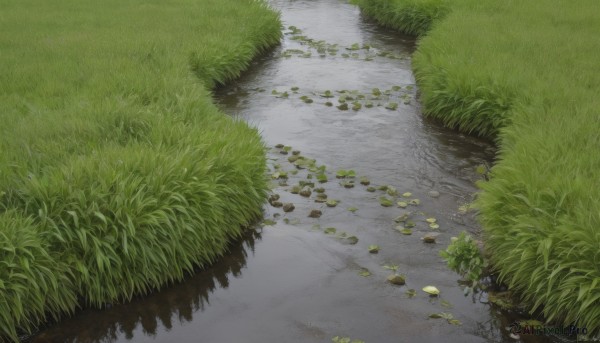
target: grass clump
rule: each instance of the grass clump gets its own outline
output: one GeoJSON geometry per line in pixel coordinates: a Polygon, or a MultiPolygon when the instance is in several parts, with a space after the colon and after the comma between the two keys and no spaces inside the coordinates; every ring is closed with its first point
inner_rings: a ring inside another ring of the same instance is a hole
{"type": "MultiPolygon", "coordinates": [[[[540,310],[548,320],[568,325],[574,322],[596,334],[600,332],[600,203],[597,192],[600,175],[600,124],[598,113],[600,101],[596,94],[600,86],[600,66],[596,61],[600,51],[600,43],[596,38],[600,28],[600,2],[589,0],[578,2],[541,0],[536,2],[460,0],[453,2],[447,15],[436,23],[420,41],[413,63],[425,114],[439,119],[448,126],[467,132],[496,139],[500,147],[497,163],[490,172],[490,181],[481,183],[482,192],[477,201],[484,230],[487,255],[503,281],[519,292],[532,311],[540,310]]],[[[374,5],[394,3],[381,0],[364,0],[374,5]]],[[[413,1],[398,1],[407,4],[413,1]]]]}
{"type": "Polygon", "coordinates": [[[376,19],[380,24],[403,32],[410,35],[421,36],[428,32],[434,23],[445,16],[449,10],[449,0],[354,0],[353,2],[358,4],[364,13],[376,19]]]}
{"type": "Polygon", "coordinates": [[[226,251],[228,242],[240,236],[242,228],[260,216],[267,190],[265,148],[256,129],[222,114],[211,101],[210,88],[236,78],[257,54],[280,41],[279,16],[260,1],[209,0],[151,4],[140,0],[98,2],[67,0],[59,4],[36,0],[26,2],[9,0],[2,3],[0,54],[0,161],[0,266],[0,339],[17,340],[19,333],[30,333],[49,318],[56,319],[82,305],[99,307],[152,291],[214,261],[226,251]]]}

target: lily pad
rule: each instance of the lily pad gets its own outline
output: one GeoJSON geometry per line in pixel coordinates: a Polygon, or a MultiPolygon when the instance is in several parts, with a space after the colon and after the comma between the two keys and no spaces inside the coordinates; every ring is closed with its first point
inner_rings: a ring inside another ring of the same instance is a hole
{"type": "Polygon", "coordinates": [[[416,223],[412,221],[408,220],[404,224],[406,228],[412,228],[416,226],[416,223]]]}
{"type": "Polygon", "coordinates": [[[398,107],[398,103],[394,102],[391,102],[385,105],[385,107],[386,109],[391,110],[396,110],[398,107]]]}
{"type": "Polygon", "coordinates": [[[354,245],[358,243],[359,239],[355,236],[351,236],[347,238],[346,237],[346,242],[349,244],[354,245]]]}
{"type": "Polygon", "coordinates": [[[309,98],[311,97],[305,96],[301,96],[300,98],[303,102],[308,103],[313,103],[313,99],[309,98]]]}
{"type": "Polygon", "coordinates": [[[380,249],[378,245],[369,245],[368,248],[369,253],[374,253],[372,254],[378,253],[380,249]]]}
{"type": "Polygon", "coordinates": [[[317,188],[316,188],[313,190],[317,193],[324,193],[325,191],[325,189],[321,187],[317,188]]]}
{"type": "Polygon", "coordinates": [[[326,234],[335,234],[337,230],[337,229],[333,227],[329,227],[324,230],[325,235],[326,234]]]}
{"type": "Polygon", "coordinates": [[[336,207],[338,203],[338,202],[339,201],[331,199],[333,200],[330,200],[326,201],[326,205],[329,207],[336,207]]]}
{"type": "Polygon", "coordinates": [[[402,196],[407,198],[412,196],[412,193],[410,192],[406,192],[402,194],[402,196]]]}
{"type": "Polygon", "coordinates": [[[317,179],[320,183],[324,183],[328,181],[327,175],[323,173],[317,175],[317,179]]]}
{"type": "Polygon", "coordinates": [[[354,181],[353,181],[349,180],[351,181],[344,181],[339,184],[345,188],[353,188],[355,186],[354,181]]]}
{"type": "Polygon", "coordinates": [[[348,110],[349,108],[348,104],[347,103],[343,103],[338,106],[336,107],[340,110],[348,110]]]}
{"type": "Polygon", "coordinates": [[[409,202],[410,205],[418,205],[420,204],[420,200],[418,199],[411,199],[409,202]]]}
{"type": "Polygon", "coordinates": [[[376,190],[376,188],[371,186],[370,186],[365,189],[369,192],[375,192],[376,190]]]}
{"type": "Polygon", "coordinates": [[[345,49],[349,50],[359,50],[360,48],[360,47],[359,43],[355,43],[353,44],[348,48],[345,49]]]}
{"type": "Polygon", "coordinates": [[[287,203],[283,204],[283,211],[286,212],[292,212],[295,208],[294,204],[292,203],[287,203]]]}
{"type": "Polygon", "coordinates": [[[412,235],[412,230],[408,228],[401,228],[397,230],[404,235],[412,235]]]}
{"type": "Polygon", "coordinates": [[[384,265],[383,268],[386,269],[394,271],[396,271],[400,268],[399,267],[398,265],[393,265],[394,264],[390,265],[384,265]]]}
{"type": "Polygon", "coordinates": [[[395,222],[398,223],[402,222],[406,222],[412,213],[413,212],[407,211],[403,211],[403,213],[395,218],[394,219],[395,222]]]}
{"type": "Polygon", "coordinates": [[[398,207],[402,208],[406,208],[408,205],[408,203],[403,201],[399,201],[401,202],[397,202],[398,207]]]}
{"type": "Polygon", "coordinates": [[[355,207],[349,207],[347,210],[353,213],[357,211],[359,209],[355,207]]]}
{"type": "Polygon", "coordinates": [[[394,87],[393,85],[391,89],[394,91],[398,91],[401,90],[402,87],[400,86],[395,85],[394,87]]]}
{"type": "Polygon", "coordinates": [[[274,221],[270,219],[265,219],[262,224],[266,226],[272,226],[276,224],[276,221],[274,221]]]}
{"type": "Polygon", "coordinates": [[[386,193],[391,196],[396,196],[397,194],[397,190],[396,188],[392,186],[388,186],[386,190],[386,193]]]}
{"type": "Polygon", "coordinates": [[[326,92],[320,94],[321,97],[328,98],[332,98],[334,97],[333,93],[329,90],[324,91],[326,92]]]}
{"type": "Polygon", "coordinates": [[[318,194],[315,199],[315,202],[318,203],[323,203],[327,202],[327,195],[325,194],[318,194]]]}
{"type": "Polygon", "coordinates": [[[311,197],[309,196],[313,193],[312,192],[310,188],[311,187],[306,186],[300,190],[299,194],[304,197],[311,197]]]}
{"type": "Polygon", "coordinates": [[[410,298],[411,298],[417,295],[417,293],[415,289],[409,289],[404,293],[410,298]]]}
{"type": "Polygon", "coordinates": [[[359,272],[358,274],[361,276],[366,277],[370,276],[372,275],[370,271],[366,268],[362,268],[359,272]]]}
{"type": "Polygon", "coordinates": [[[458,320],[456,319],[451,319],[447,321],[449,322],[447,323],[451,323],[450,324],[459,326],[463,324],[458,320]]]}
{"type": "Polygon", "coordinates": [[[428,285],[430,286],[424,286],[422,290],[426,293],[430,294],[432,296],[436,296],[440,294],[440,291],[434,286],[428,285]]]}
{"type": "Polygon", "coordinates": [[[302,188],[300,186],[296,185],[295,186],[291,186],[293,187],[289,190],[290,192],[290,193],[294,194],[298,194],[301,190],[302,188]]]}
{"type": "Polygon", "coordinates": [[[387,185],[381,185],[383,186],[379,186],[377,189],[382,191],[386,191],[388,187],[387,185]]]}
{"type": "Polygon", "coordinates": [[[387,281],[395,285],[405,285],[405,276],[397,274],[394,274],[387,277],[387,281]]]}
{"type": "Polygon", "coordinates": [[[430,228],[436,230],[434,229],[439,229],[440,226],[436,223],[431,223],[429,226],[430,228]]]}
{"type": "Polygon", "coordinates": [[[367,108],[372,108],[374,105],[372,101],[367,101],[364,106],[367,108]]]}
{"type": "Polygon", "coordinates": [[[364,185],[368,186],[370,183],[370,182],[367,178],[363,176],[363,177],[360,178],[360,182],[363,186],[364,185]]]}
{"type": "Polygon", "coordinates": [[[352,108],[352,110],[357,111],[361,109],[362,108],[362,104],[358,102],[354,102],[352,108]]]}
{"type": "Polygon", "coordinates": [[[385,207],[389,207],[393,205],[393,200],[385,196],[383,196],[379,198],[380,205],[385,207]]]}
{"type": "Polygon", "coordinates": [[[287,172],[279,171],[277,171],[271,175],[273,179],[287,179],[288,177],[288,176],[287,172]]]}
{"type": "Polygon", "coordinates": [[[329,107],[333,106],[333,103],[329,101],[328,101],[324,103],[326,104],[325,105],[329,107]]]}
{"type": "Polygon", "coordinates": [[[298,91],[299,89],[299,87],[295,86],[293,87],[291,87],[291,91],[298,91]]]}
{"type": "Polygon", "coordinates": [[[436,223],[437,221],[437,219],[435,218],[428,218],[427,217],[426,222],[431,223],[436,223]]]}
{"type": "Polygon", "coordinates": [[[292,163],[296,161],[301,157],[298,156],[290,156],[289,158],[288,156],[288,160],[291,164],[292,163]]]}

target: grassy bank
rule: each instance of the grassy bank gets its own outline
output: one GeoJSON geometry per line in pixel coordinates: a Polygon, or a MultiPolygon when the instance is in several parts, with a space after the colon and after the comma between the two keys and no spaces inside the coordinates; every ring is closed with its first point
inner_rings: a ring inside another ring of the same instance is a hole
{"type": "MultiPolygon", "coordinates": [[[[491,173],[491,181],[481,184],[483,190],[478,199],[488,255],[503,280],[522,296],[532,310],[540,310],[548,321],[566,324],[574,322],[596,333],[600,331],[600,165],[600,98],[596,95],[600,87],[599,41],[596,34],[600,31],[600,3],[592,0],[573,2],[544,0],[535,2],[458,0],[451,2],[447,15],[433,24],[431,29],[420,41],[413,63],[425,113],[459,130],[497,139],[500,145],[499,158],[491,173]]],[[[360,4],[365,11],[376,15],[381,22],[388,23],[397,18],[411,18],[390,11],[382,12],[377,9],[391,6],[400,11],[417,2],[427,6],[438,3],[428,0],[361,0],[360,4]]],[[[392,25],[401,29],[418,23],[392,25]]]]}
{"type": "Polygon", "coordinates": [[[261,215],[261,207],[266,195],[264,146],[257,131],[220,113],[212,103],[209,88],[237,77],[260,51],[277,43],[280,37],[279,16],[260,2],[232,0],[174,1],[110,0],[101,2],[74,0],[51,2],[40,0],[0,0],[0,178],[0,338],[16,340],[19,332],[30,332],[49,318],[58,318],[82,305],[101,307],[107,303],[126,300],[183,277],[185,273],[212,262],[226,251],[228,241],[240,235],[242,227],[261,215]]]}

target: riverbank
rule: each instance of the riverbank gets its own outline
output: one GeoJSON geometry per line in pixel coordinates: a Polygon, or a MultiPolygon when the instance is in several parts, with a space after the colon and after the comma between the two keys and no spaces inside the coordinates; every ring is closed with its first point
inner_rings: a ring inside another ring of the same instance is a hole
{"type": "Polygon", "coordinates": [[[180,279],[196,267],[210,264],[226,251],[228,242],[241,235],[242,228],[260,216],[267,189],[264,145],[256,129],[222,114],[212,103],[210,88],[236,78],[261,51],[280,42],[279,16],[259,1],[187,1],[155,4],[136,0],[103,2],[69,1],[53,4],[37,1],[5,1],[0,19],[0,61],[3,66],[0,78],[0,225],[0,337],[16,341],[19,333],[29,333],[51,318],[55,320],[81,306],[101,307],[149,292],[180,279]]]}
{"type": "Polygon", "coordinates": [[[433,17],[429,13],[447,13],[434,17],[426,26],[432,29],[421,38],[412,62],[426,115],[439,119],[449,126],[465,132],[497,139],[500,145],[498,161],[490,173],[491,180],[481,184],[482,191],[477,201],[483,226],[487,254],[504,282],[521,295],[532,311],[540,310],[548,322],[567,324],[574,322],[596,334],[600,329],[600,200],[597,194],[600,176],[600,124],[598,113],[600,102],[596,94],[600,86],[600,67],[596,62],[600,49],[600,44],[596,38],[600,25],[598,18],[600,5],[593,1],[578,2],[577,7],[568,1],[525,3],[517,1],[483,2],[464,0],[451,3],[436,1],[403,1],[359,0],[360,6],[366,14],[373,15],[383,24],[399,29],[415,26],[423,27],[422,23],[393,24],[402,19],[433,17]],[[419,14],[420,7],[429,9],[419,14]]]}

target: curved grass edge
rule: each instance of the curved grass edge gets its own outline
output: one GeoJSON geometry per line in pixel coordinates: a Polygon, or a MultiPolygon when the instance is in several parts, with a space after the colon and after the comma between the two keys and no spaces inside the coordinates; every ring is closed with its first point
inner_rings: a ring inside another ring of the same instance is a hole
{"type": "MultiPolygon", "coordinates": [[[[82,55],[81,60],[99,70],[88,73],[104,82],[82,92],[74,81],[73,90],[60,88],[69,83],[68,74],[73,67],[66,61],[65,77],[39,74],[40,84],[52,84],[56,76],[60,81],[42,90],[20,87],[29,83],[16,72],[2,73],[1,115],[4,125],[0,142],[0,331],[0,340],[18,341],[19,335],[32,333],[50,318],[57,320],[81,306],[102,307],[109,303],[129,300],[132,296],[147,293],[182,278],[196,268],[210,264],[227,251],[229,241],[240,237],[243,228],[261,216],[267,191],[265,146],[256,128],[221,113],[211,101],[210,88],[234,80],[259,53],[280,42],[280,17],[263,2],[215,1],[206,4],[215,15],[222,14],[219,6],[230,7],[227,16],[246,28],[229,37],[244,44],[201,45],[189,55],[172,53],[158,44],[150,47],[120,37],[123,51],[130,51],[129,61],[96,60],[82,55]],[[165,75],[157,74],[135,59],[138,53],[156,67],[167,69],[165,75]],[[16,78],[5,84],[5,78],[16,78]]],[[[77,6],[98,6],[92,2],[76,2],[77,6]]],[[[184,10],[194,13],[203,2],[184,10]]],[[[137,5],[133,0],[115,6],[137,5]]],[[[50,67],[61,61],[43,61],[50,67]]],[[[82,45],[83,52],[93,44],[82,45]]]]}
{"type": "MultiPolygon", "coordinates": [[[[599,3],[585,1],[575,6],[565,1],[529,3],[515,1],[495,2],[462,0],[453,2],[447,15],[430,26],[431,30],[421,36],[412,62],[425,115],[440,119],[445,125],[473,134],[496,139],[500,147],[497,162],[490,172],[490,181],[480,183],[481,191],[476,202],[483,231],[487,256],[503,281],[519,294],[532,313],[542,313],[548,322],[585,327],[590,335],[600,334],[600,200],[597,193],[600,177],[600,124],[598,113],[600,103],[592,90],[600,87],[599,68],[593,61],[600,52],[600,46],[593,37],[598,28],[599,3]],[[573,82],[574,75],[582,75],[581,82],[573,82]]],[[[397,11],[407,10],[415,1],[410,0],[358,0],[365,14],[377,16],[378,21],[409,34],[416,34],[411,28],[419,23],[392,23],[397,11]],[[392,7],[397,10],[380,11],[392,7]]],[[[425,5],[431,1],[417,1],[425,5]]]]}

